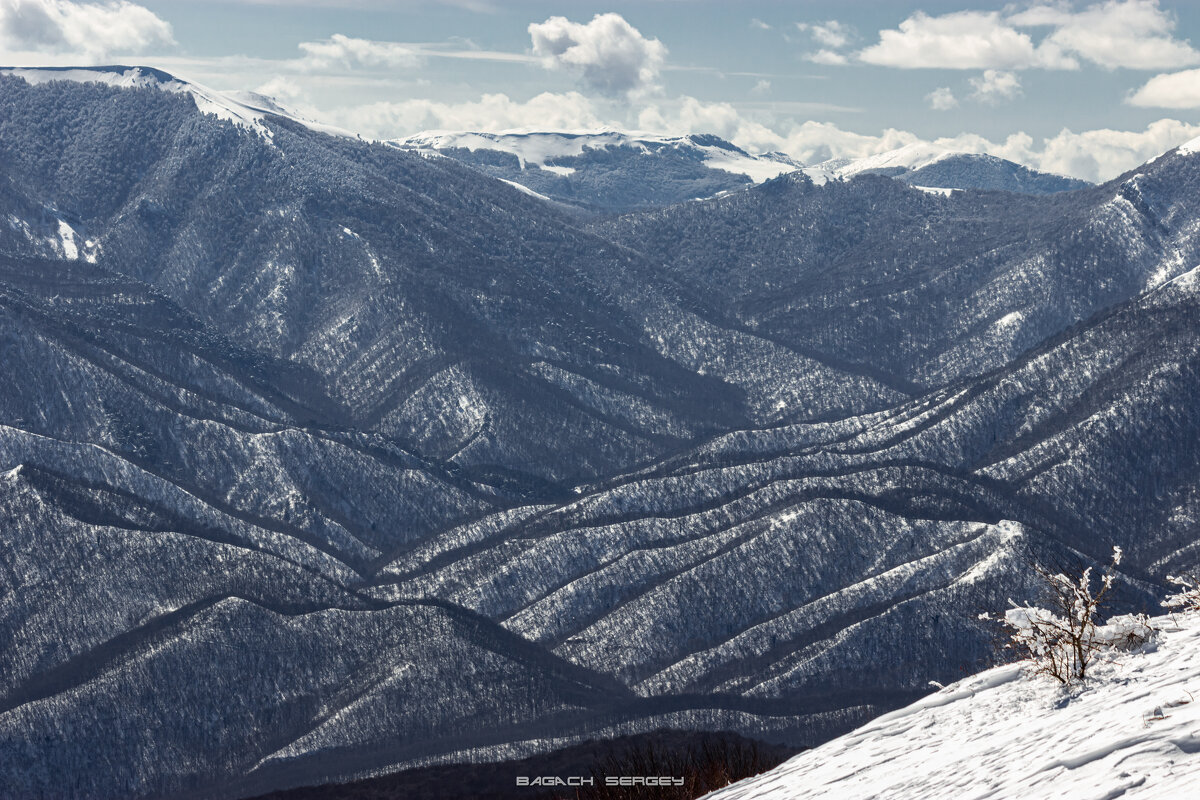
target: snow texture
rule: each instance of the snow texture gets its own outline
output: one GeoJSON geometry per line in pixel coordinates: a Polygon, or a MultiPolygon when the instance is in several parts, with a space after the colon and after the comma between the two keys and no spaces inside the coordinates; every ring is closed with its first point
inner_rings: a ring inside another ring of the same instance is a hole
{"type": "MultiPolygon", "coordinates": [[[[55,81],[71,81],[79,83],[97,83],[117,88],[158,88],[165,91],[190,95],[200,111],[255,131],[268,139],[272,138],[270,131],[262,122],[268,116],[284,117],[300,123],[315,131],[337,136],[354,137],[353,133],[339,128],[299,117],[281,106],[272,98],[252,92],[221,92],[149,67],[108,66],[60,68],[46,67],[1,69],[0,74],[19,77],[34,86],[55,81]]],[[[77,256],[67,255],[71,260],[77,256]]]]}
{"type": "Polygon", "coordinates": [[[949,686],[905,708],[883,716],[853,732],[800,755],[776,769],[707,796],[713,800],[783,800],[787,798],[893,798],[977,800],[996,798],[1059,798],[1063,800],[1106,798],[1182,798],[1194,795],[1200,771],[1200,615],[1192,614],[1152,619],[1161,634],[1144,652],[1111,654],[1083,687],[1067,692],[1049,681],[1029,676],[1022,664],[1001,666],[949,686]]]}
{"type": "Polygon", "coordinates": [[[485,133],[441,131],[426,131],[396,142],[397,146],[414,149],[438,151],[464,149],[470,151],[489,150],[516,155],[523,170],[534,166],[566,177],[576,170],[546,163],[557,159],[578,157],[588,151],[625,147],[637,149],[647,154],[662,147],[699,151],[703,156],[704,164],[710,168],[747,176],[755,183],[761,183],[797,169],[797,164],[772,159],[760,158],[731,147],[697,142],[691,137],[667,137],[650,134],[606,131],[584,132],[521,132],[485,133]]]}
{"type": "Polygon", "coordinates": [[[855,159],[834,159],[804,168],[804,172],[818,185],[830,180],[851,178],[857,175],[872,174],[892,177],[926,191],[943,193],[950,189],[964,189],[998,190],[1037,195],[1084,188],[1089,185],[1085,182],[1035,170],[991,155],[942,149],[930,143],[915,143],[894,150],[855,159]]]}
{"type": "Polygon", "coordinates": [[[573,196],[581,208],[653,208],[621,217],[563,213],[458,161],[315,132],[261,112],[272,139],[198,111],[188,94],[0,76],[0,174],[12,191],[0,193],[0,361],[18,380],[0,381],[0,471],[24,466],[0,479],[0,795],[7,797],[236,797],[440,760],[496,759],[656,727],[722,730],[813,747],[980,667],[990,632],[964,610],[1032,599],[1019,583],[1024,558],[1073,554],[1091,560],[1119,542],[1146,588],[1119,611],[1161,599],[1164,576],[1198,569],[1200,298],[1191,268],[1200,263],[1200,159],[1167,156],[1131,180],[1054,197],[962,191],[938,198],[877,175],[818,186],[796,174],[758,185],[703,165],[699,146],[726,149],[713,137],[692,137],[696,150],[589,150],[567,177],[491,152],[501,177],[573,196]]]}

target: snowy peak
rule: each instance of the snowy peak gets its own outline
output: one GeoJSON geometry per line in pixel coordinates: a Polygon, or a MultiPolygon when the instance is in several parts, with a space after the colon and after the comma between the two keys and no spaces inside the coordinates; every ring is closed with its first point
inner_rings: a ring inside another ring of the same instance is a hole
{"type": "Polygon", "coordinates": [[[620,210],[664,205],[712,196],[720,192],[760,183],[799,169],[800,165],[780,153],[757,157],[714,135],[663,136],[612,131],[514,131],[498,133],[430,131],[391,142],[395,147],[454,158],[498,178],[521,185],[561,202],[605,210],[620,210]]]}
{"type": "Polygon", "coordinates": [[[55,81],[70,81],[80,83],[97,83],[116,88],[158,88],[165,91],[190,95],[200,110],[241,125],[265,132],[261,125],[262,119],[269,113],[277,113],[243,103],[221,93],[195,83],[178,78],[164,71],[148,67],[115,65],[96,67],[59,67],[9,68],[0,70],[0,74],[18,77],[33,85],[38,85],[55,81]]]}
{"type": "Polygon", "coordinates": [[[887,152],[856,159],[839,158],[806,167],[782,153],[752,154],[715,135],[662,136],[611,131],[554,132],[518,131],[499,133],[431,131],[391,142],[397,147],[455,158],[492,175],[566,203],[618,210],[657,206],[708,197],[730,190],[764,182],[788,173],[801,172],[818,184],[868,174],[892,177],[919,188],[935,190],[974,189],[1032,194],[1047,194],[1087,187],[1087,182],[1037,171],[998,157],[943,148],[932,143],[918,142],[887,152]]]}
{"type": "Polygon", "coordinates": [[[955,189],[974,189],[1032,194],[1048,194],[1084,188],[1091,185],[1084,181],[1034,170],[1017,163],[990,155],[945,149],[929,143],[917,142],[898,149],[857,159],[834,159],[804,169],[817,184],[832,179],[847,179],[864,173],[892,177],[919,188],[950,190],[955,189]]]}
{"type": "Polygon", "coordinates": [[[269,139],[272,133],[262,122],[268,117],[280,117],[289,119],[321,132],[344,136],[354,136],[350,132],[303,118],[286,109],[272,98],[253,92],[221,92],[152,67],[113,65],[92,67],[28,67],[0,68],[0,75],[17,76],[33,86],[58,81],[70,81],[78,83],[97,83],[116,88],[157,88],[164,91],[189,95],[193,100],[198,110],[252,130],[269,139]]]}
{"type": "Polygon", "coordinates": [[[473,153],[484,151],[507,154],[516,158],[522,170],[532,168],[551,169],[560,162],[577,159],[589,153],[625,149],[647,156],[670,153],[701,162],[709,167],[743,175],[757,184],[797,169],[799,165],[778,154],[762,157],[753,156],[730,142],[711,134],[697,134],[674,137],[612,131],[568,132],[504,132],[500,133],[429,131],[391,142],[397,147],[437,152],[462,151],[473,153]]]}
{"type": "Polygon", "coordinates": [[[1185,143],[1177,148],[1177,153],[1181,155],[1188,155],[1200,152],[1200,136],[1185,143]]]}
{"type": "Polygon", "coordinates": [[[177,90],[185,86],[185,82],[164,71],[149,67],[137,66],[112,65],[108,66],[80,67],[67,66],[61,67],[14,67],[0,68],[0,74],[19,76],[34,86],[55,81],[69,81],[79,83],[99,83],[119,88],[133,88],[156,87],[177,90]]]}
{"type": "Polygon", "coordinates": [[[942,160],[965,154],[959,151],[948,150],[929,143],[917,142],[894,150],[857,159],[832,162],[817,165],[817,167],[832,166],[835,174],[839,177],[846,178],[862,173],[897,174],[901,172],[914,171],[930,165],[942,160]]]}
{"type": "Polygon", "coordinates": [[[1192,796],[1200,776],[1200,615],[1193,613],[1152,619],[1160,638],[1141,653],[1121,653],[1101,664],[1087,684],[1069,693],[1049,680],[1028,675],[1019,664],[999,667],[949,686],[905,708],[882,716],[853,732],[800,755],[776,769],[708,796],[712,800],[783,800],[787,798],[940,798],[963,797],[1159,798],[1192,796]]]}
{"type": "Polygon", "coordinates": [[[1091,185],[1085,181],[1031,169],[1020,164],[986,154],[961,153],[950,155],[897,175],[898,179],[915,186],[951,189],[975,189],[1037,195],[1052,194],[1086,188],[1091,185]]]}

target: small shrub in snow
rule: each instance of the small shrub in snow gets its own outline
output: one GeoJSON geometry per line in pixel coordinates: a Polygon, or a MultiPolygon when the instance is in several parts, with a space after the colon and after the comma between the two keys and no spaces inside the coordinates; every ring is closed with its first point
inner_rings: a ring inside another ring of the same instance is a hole
{"type": "Polygon", "coordinates": [[[1137,649],[1149,642],[1154,636],[1157,630],[1150,623],[1150,618],[1144,614],[1112,616],[1106,624],[1095,629],[1095,641],[1102,648],[1128,651],[1137,649]]]}
{"type": "Polygon", "coordinates": [[[1145,643],[1154,634],[1145,615],[1116,617],[1103,626],[1097,624],[1096,615],[1111,590],[1122,555],[1121,549],[1116,547],[1111,562],[1101,575],[1097,589],[1093,591],[1092,568],[1086,568],[1076,577],[1033,566],[1044,585],[1047,608],[1012,605],[1001,622],[1010,630],[1006,647],[1031,663],[1037,673],[1046,675],[1066,685],[1084,680],[1092,664],[1103,649],[1131,649],[1145,643]]]}
{"type": "Polygon", "coordinates": [[[1194,575],[1186,576],[1168,576],[1166,581],[1180,587],[1180,591],[1167,597],[1162,603],[1163,606],[1173,610],[1188,611],[1200,611],[1200,578],[1194,575]]]}

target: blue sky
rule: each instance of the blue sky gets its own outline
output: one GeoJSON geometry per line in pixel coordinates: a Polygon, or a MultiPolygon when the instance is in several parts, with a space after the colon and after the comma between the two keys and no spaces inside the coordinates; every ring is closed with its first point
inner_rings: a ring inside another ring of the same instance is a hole
{"type": "Polygon", "coordinates": [[[380,138],[400,137],[426,129],[625,129],[669,133],[712,132],[756,151],[781,150],[805,161],[864,155],[919,141],[1000,155],[1041,168],[1094,180],[1106,179],[1200,133],[1200,19],[1200,4],[1162,0],[1055,0],[1013,3],[927,2],[711,2],[707,0],[643,0],[637,3],[362,0],[358,2],[280,2],[0,0],[0,62],[11,64],[123,63],[155,65],[218,89],[257,90],[277,97],[300,113],[380,138]]]}

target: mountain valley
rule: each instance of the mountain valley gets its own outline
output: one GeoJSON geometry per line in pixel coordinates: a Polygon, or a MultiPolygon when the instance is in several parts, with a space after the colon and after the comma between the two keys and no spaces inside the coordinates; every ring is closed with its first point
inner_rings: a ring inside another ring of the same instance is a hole
{"type": "Polygon", "coordinates": [[[262,99],[234,100],[157,71],[117,67],[0,74],[0,569],[0,775],[16,797],[238,797],[425,766],[527,757],[587,741],[666,729],[731,732],[793,748],[812,747],[991,663],[991,636],[975,614],[1036,591],[1020,569],[1029,558],[1101,560],[1118,544],[1127,552],[1119,605],[1132,611],[1155,603],[1166,576],[1200,567],[1200,412],[1200,153],[1186,145],[1099,187],[959,155],[912,163],[895,176],[753,156],[713,137],[532,142],[532,135],[464,142],[463,136],[376,143],[303,121],[262,99]],[[637,194],[631,159],[659,159],[637,194]]]}

